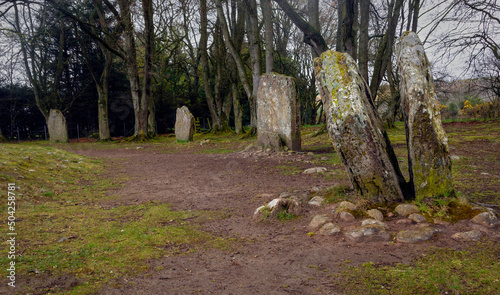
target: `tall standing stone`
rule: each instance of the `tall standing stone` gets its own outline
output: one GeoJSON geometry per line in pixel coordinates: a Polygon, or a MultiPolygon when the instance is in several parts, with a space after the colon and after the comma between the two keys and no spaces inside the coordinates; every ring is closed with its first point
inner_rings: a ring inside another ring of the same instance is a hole
{"type": "Polygon", "coordinates": [[[408,149],[408,154],[410,174],[410,181],[413,185],[416,199],[421,200],[427,197],[434,197],[451,193],[453,189],[451,170],[451,161],[448,149],[447,138],[441,122],[440,110],[435,91],[430,64],[425,54],[423,46],[415,32],[406,32],[401,39],[397,49],[397,56],[400,75],[400,91],[404,110],[408,149]]]}
{"type": "Polygon", "coordinates": [[[297,151],[301,151],[300,118],[300,111],[299,100],[295,80],[291,77],[272,73],[261,76],[257,95],[257,117],[258,145],[267,148],[271,148],[277,150],[286,145],[290,150],[297,151]]]}
{"type": "Polygon", "coordinates": [[[66,120],[64,116],[61,111],[55,109],[51,109],[49,113],[49,117],[47,121],[47,125],[50,139],[51,142],[68,142],[68,132],[66,120]]]}
{"type": "Polygon", "coordinates": [[[176,139],[179,141],[193,141],[194,132],[195,128],[194,117],[186,106],[182,106],[181,108],[177,108],[176,113],[175,131],[176,139]]]}
{"type": "Polygon", "coordinates": [[[315,71],[318,90],[324,102],[327,125],[328,131],[337,152],[347,169],[351,182],[361,196],[373,202],[399,202],[403,200],[403,193],[402,188],[405,184],[404,178],[401,173],[395,156],[384,128],[370,97],[370,92],[366,83],[359,73],[355,62],[348,54],[331,51],[327,51],[315,60],[315,71]]]}

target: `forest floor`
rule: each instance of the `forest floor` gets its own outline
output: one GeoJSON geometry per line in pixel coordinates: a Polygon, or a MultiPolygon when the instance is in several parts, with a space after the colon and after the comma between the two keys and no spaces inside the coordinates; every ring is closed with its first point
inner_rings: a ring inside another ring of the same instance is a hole
{"type": "MultiPolygon", "coordinates": [[[[455,222],[445,225],[436,225],[442,231],[429,241],[415,244],[405,244],[394,241],[350,242],[341,234],[326,236],[311,233],[307,226],[314,215],[331,212],[331,204],[355,197],[347,175],[327,136],[310,137],[318,127],[306,127],[303,131],[303,153],[242,152],[255,139],[241,140],[234,136],[195,135],[195,142],[177,143],[173,137],[162,137],[149,143],[88,143],[76,142],[60,145],[42,144],[83,156],[103,167],[98,178],[110,181],[99,188],[93,187],[98,180],[74,184],[87,186],[61,199],[44,191],[42,197],[31,196],[31,203],[55,201],[53,210],[35,218],[49,218],[53,230],[47,230],[44,243],[37,243],[35,238],[22,242],[19,247],[25,249],[20,263],[32,264],[24,268],[20,265],[16,288],[4,287],[7,281],[2,280],[1,293],[64,294],[310,294],[402,294],[495,293],[499,291],[500,253],[498,226],[479,242],[463,242],[450,238],[452,233],[469,229],[468,222],[455,222]],[[320,194],[327,197],[328,204],[320,207],[305,205],[300,215],[257,222],[251,218],[255,209],[277,197],[284,192],[294,195],[320,194]],[[303,174],[304,169],[324,166],[328,172],[321,174],[303,174]],[[59,251],[67,254],[42,266],[41,261],[59,251]],[[62,211],[69,209],[65,218],[58,218],[58,210],[62,211]],[[99,223],[84,224],[94,217],[99,223]],[[47,247],[42,252],[33,251],[38,247],[47,247]]],[[[500,121],[444,124],[448,133],[455,185],[460,195],[475,203],[487,204],[499,213],[500,195],[500,121]]],[[[403,171],[408,168],[403,125],[389,132],[403,171]]],[[[396,217],[385,219],[389,229],[396,230],[403,228],[396,217]]]]}

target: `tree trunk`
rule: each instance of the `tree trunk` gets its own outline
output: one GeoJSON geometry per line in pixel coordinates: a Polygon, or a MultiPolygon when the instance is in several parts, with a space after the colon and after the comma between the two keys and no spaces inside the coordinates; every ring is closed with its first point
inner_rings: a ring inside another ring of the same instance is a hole
{"type": "Polygon", "coordinates": [[[318,56],[324,51],[328,50],[328,47],[320,32],[315,29],[312,25],[302,19],[302,17],[288,4],[287,0],[273,0],[282,8],[285,13],[292,21],[304,34],[304,42],[309,45],[314,49],[318,56]]]}
{"type": "Polygon", "coordinates": [[[222,31],[224,38],[224,42],[227,48],[231,54],[236,65],[239,79],[242,84],[246,94],[249,100],[251,108],[253,107],[255,110],[255,102],[254,95],[246,74],[245,69],[243,62],[239,53],[236,49],[229,34],[227,23],[222,9],[221,0],[215,0],[215,6],[216,4],[218,18],[220,22],[222,31]]]}
{"type": "Polygon", "coordinates": [[[243,112],[242,106],[241,106],[238,94],[237,84],[232,82],[231,86],[231,90],[233,101],[233,107],[235,126],[235,130],[236,134],[241,134],[243,130],[242,126],[243,112]]]}
{"type": "Polygon", "coordinates": [[[271,0],[261,0],[261,5],[265,26],[265,31],[266,59],[266,73],[270,73],[273,71],[274,55],[274,51],[273,47],[274,41],[274,32],[272,18],[272,7],[271,0]]]}
{"type": "Polygon", "coordinates": [[[370,85],[370,89],[372,98],[376,98],[378,91],[386,70],[389,62],[392,57],[393,47],[394,43],[395,33],[403,0],[391,0],[388,13],[389,18],[388,23],[388,28],[384,36],[381,44],[378,50],[377,55],[375,61],[373,73],[370,85]]]}
{"type": "Polygon", "coordinates": [[[208,61],[208,51],[207,47],[208,37],[208,30],[207,7],[206,0],[200,0],[200,15],[201,19],[200,40],[199,46],[200,56],[202,68],[202,80],[204,85],[204,89],[209,110],[212,120],[212,131],[216,131],[220,127],[219,117],[217,114],[217,109],[210,85],[210,71],[208,61]]]}
{"type": "Polygon", "coordinates": [[[338,19],[339,23],[337,31],[337,39],[336,50],[339,52],[345,52],[349,54],[354,60],[357,60],[357,41],[355,26],[356,28],[357,10],[357,0],[340,0],[338,6],[338,19]]]}
{"type": "Polygon", "coordinates": [[[255,0],[244,0],[247,2],[248,20],[248,30],[247,34],[249,40],[250,58],[252,66],[252,78],[253,84],[252,97],[254,97],[250,102],[250,127],[257,127],[257,107],[256,98],[259,86],[259,81],[262,74],[261,46],[259,28],[258,20],[257,15],[257,6],[255,0]]]}
{"type": "Polygon", "coordinates": [[[368,74],[368,63],[369,27],[370,0],[359,0],[360,4],[360,21],[359,30],[360,28],[359,37],[358,62],[360,74],[367,82],[369,77],[368,74]]]}

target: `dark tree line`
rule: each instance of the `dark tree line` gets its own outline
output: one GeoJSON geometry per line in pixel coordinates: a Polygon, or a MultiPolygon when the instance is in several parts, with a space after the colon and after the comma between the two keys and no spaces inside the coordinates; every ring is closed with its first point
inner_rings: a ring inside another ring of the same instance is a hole
{"type": "MultiPolygon", "coordinates": [[[[398,78],[393,65],[393,50],[395,42],[404,30],[419,31],[419,17],[426,2],[422,0],[340,0],[336,1],[316,0],[83,0],[76,1],[58,0],[14,1],[0,1],[0,24],[2,42],[10,48],[4,58],[10,69],[2,69],[1,90],[2,110],[13,119],[7,120],[2,115],[3,134],[12,137],[13,126],[23,124],[17,119],[30,116],[35,105],[40,114],[31,118],[43,125],[51,109],[62,110],[69,123],[70,132],[75,125],[82,126],[82,135],[96,132],[100,140],[108,140],[113,136],[128,135],[141,140],[170,130],[174,125],[176,108],[186,104],[197,117],[210,118],[210,128],[215,132],[234,131],[241,134],[245,124],[254,132],[256,124],[256,93],[261,73],[274,71],[295,77],[299,86],[303,123],[315,123],[316,93],[311,61],[329,48],[348,53],[357,61],[362,77],[368,82],[372,97],[377,99],[381,86],[389,85],[390,96],[386,121],[390,125],[394,123],[399,105],[398,78]],[[19,103],[26,108],[9,107],[13,100],[19,103]]],[[[431,22],[422,25],[431,28],[432,41],[451,49],[472,46],[479,49],[471,58],[470,67],[498,64],[498,47],[493,29],[498,21],[498,6],[495,1],[454,0],[431,22]],[[460,15],[475,16],[485,25],[483,31],[458,37],[451,34],[439,37],[437,33],[440,24],[450,20],[450,14],[460,23],[466,22],[460,15]]],[[[494,84],[499,73],[493,68],[491,76],[494,84]]]]}

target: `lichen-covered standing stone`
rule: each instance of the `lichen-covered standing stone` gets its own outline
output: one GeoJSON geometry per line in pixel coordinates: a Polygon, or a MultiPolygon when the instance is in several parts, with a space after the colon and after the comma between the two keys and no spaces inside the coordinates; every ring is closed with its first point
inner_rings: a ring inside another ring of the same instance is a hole
{"type": "Polygon", "coordinates": [[[325,110],[327,127],[329,134],[337,152],[347,169],[351,182],[360,195],[373,202],[401,202],[403,198],[402,186],[406,185],[400,170],[397,161],[382,123],[371,100],[369,88],[364,80],[359,74],[356,63],[348,54],[331,51],[327,51],[315,60],[315,71],[318,90],[323,100],[325,110]]]}
{"type": "Polygon", "coordinates": [[[194,117],[186,106],[176,109],[176,115],[175,130],[176,140],[181,141],[192,141],[193,139],[195,127],[194,121],[194,117]]]}
{"type": "Polygon", "coordinates": [[[61,111],[54,109],[50,109],[49,117],[47,121],[47,125],[50,139],[51,142],[68,142],[68,133],[66,120],[64,116],[61,111]]]}
{"type": "Polygon", "coordinates": [[[421,200],[427,197],[434,197],[448,194],[453,191],[451,171],[451,163],[445,131],[442,126],[439,105],[437,101],[431,68],[422,44],[415,32],[405,32],[397,47],[397,56],[400,75],[400,91],[404,109],[409,158],[410,182],[414,184],[415,199],[421,200]]]}
{"type": "Polygon", "coordinates": [[[276,150],[280,150],[283,146],[287,146],[289,150],[297,151],[301,151],[301,147],[300,124],[301,126],[299,99],[294,78],[273,73],[269,73],[261,76],[257,96],[257,121],[258,145],[264,148],[270,148],[276,150]]]}

